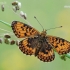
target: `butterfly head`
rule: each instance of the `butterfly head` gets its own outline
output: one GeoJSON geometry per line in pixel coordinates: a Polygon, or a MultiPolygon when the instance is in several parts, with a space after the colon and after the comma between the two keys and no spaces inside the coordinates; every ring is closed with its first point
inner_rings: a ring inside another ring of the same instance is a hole
{"type": "Polygon", "coordinates": [[[47,32],[46,31],[48,30],[43,30],[41,33],[41,34],[42,37],[46,37],[47,32]]]}

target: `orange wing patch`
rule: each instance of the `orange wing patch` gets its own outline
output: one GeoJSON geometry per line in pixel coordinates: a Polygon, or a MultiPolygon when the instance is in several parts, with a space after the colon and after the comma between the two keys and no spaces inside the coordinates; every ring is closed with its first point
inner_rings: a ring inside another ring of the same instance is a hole
{"type": "Polygon", "coordinates": [[[36,37],[32,37],[34,38],[29,38],[23,39],[23,40],[19,42],[19,49],[24,53],[27,55],[30,55],[35,54],[35,51],[37,47],[38,40],[37,39],[39,38],[36,37]]]}
{"type": "Polygon", "coordinates": [[[58,53],[58,54],[62,55],[63,54],[68,54],[66,53],[70,52],[70,42],[67,41],[63,39],[58,37],[48,36],[47,35],[49,43],[51,44],[58,53]]]}
{"type": "Polygon", "coordinates": [[[39,32],[30,26],[24,23],[17,21],[13,21],[11,25],[13,31],[18,38],[30,37],[32,35],[38,35],[39,33],[39,32]]]}
{"type": "Polygon", "coordinates": [[[47,51],[46,49],[47,53],[41,52],[38,53],[37,57],[42,61],[46,62],[50,62],[54,60],[55,56],[53,49],[49,50],[51,51],[47,51]]]}
{"type": "Polygon", "coordinates": [[[46,37],[41,39],[42,42],[38,42],[41,43],[41,49],[40,49],[38,54],[37,57],[42,61],[46,62],[50,62],[54,60],[55,56],[53,49],[53,48],[50,43],[46,40],[46,37]]]}
{"type": "Polygon", "coordinates": [[[19,42],[19,48],[23,53],[27,55],[31,55],[35,53],[35,47],[34,49],[32,45],[31,47],[31,44],[27,41],[30,39],[27,38],[19,42]]]}

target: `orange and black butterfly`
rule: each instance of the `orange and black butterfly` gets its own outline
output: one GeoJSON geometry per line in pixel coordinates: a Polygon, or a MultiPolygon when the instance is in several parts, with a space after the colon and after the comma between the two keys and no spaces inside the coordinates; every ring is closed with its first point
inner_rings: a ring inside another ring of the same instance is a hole
{"type": "Polygon", "coordinates": [[[37,59],[41,59],[40,60],[45,62],[49,62],[53,61],[55,57],[54,50],[55,49],[57,53],[58,51],[58,54],[63,55],[64,54],[68,54],[66,53],[70,52],[70,42],[69,42],[66,40],[59,37],[51,36],[46,34],[46,30],[43,30],[41,33],[32,27],[24,23],[17,21],[13,21],[11,25],[13,31],[15,35],[19,38],[26,38],[24,39],[23,40],[19,42],[19,48],[24,54],[29,55],[34,55],[39,58],[37,59]]]}

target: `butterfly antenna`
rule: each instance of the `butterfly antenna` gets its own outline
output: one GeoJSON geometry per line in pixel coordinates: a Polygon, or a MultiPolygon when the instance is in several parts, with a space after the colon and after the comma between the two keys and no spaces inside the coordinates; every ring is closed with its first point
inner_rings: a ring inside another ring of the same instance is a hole
{"type": "Polygon", "coordinates": [[[46,31],[49,30],[58,28],[62,28],[64,26],[58,26],[60,27],[51,28],[46,30],[46,31]]]}
{"type": "Polygon", "coordinates": [[[42,28],[44,30],[43,26],[41,24],[35,16],[34,17],[40,25],[42,28]]]}

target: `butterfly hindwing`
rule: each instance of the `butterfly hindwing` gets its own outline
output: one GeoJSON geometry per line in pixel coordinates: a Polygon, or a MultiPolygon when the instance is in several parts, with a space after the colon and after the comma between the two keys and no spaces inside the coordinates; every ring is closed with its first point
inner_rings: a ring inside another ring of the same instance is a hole
{"type": "Polygon", "coordinates": [[[61,55],[64,54],[68,54],[66,53],[70,52],[70,42],[69,42],[66,40],[58,37],[52,36],[47,36],[49,42],[53,47],[56,51],[57,52],[59,52],[57,53],[61,55]]]}
{"type": "Polygon", "coordinates": [[[38,42],[37,37],[33,37],[35,38],[27,38],[19,42],[19,49],[24,53],[27,55],[31,55],[35,54],[35,50],[38,42]]]}
{"type": "Polygon", "coordinates": [[[13,31],[15,35],[19,38],[30,37],[32,35],[36,35],[40,33],[37,31],[37,30],[26,24],[18,21],[13,21],[11,25],[13,31]]]}
{"type": "Polygon", "coordinates": [[[50,62],[54,60],[55,56],[53,49],[53,47],[46,41],[42,43],[41,44],[41,50],[40,48],[39,52],[37,56],[41,61],[46,62],[50,62]]]}

